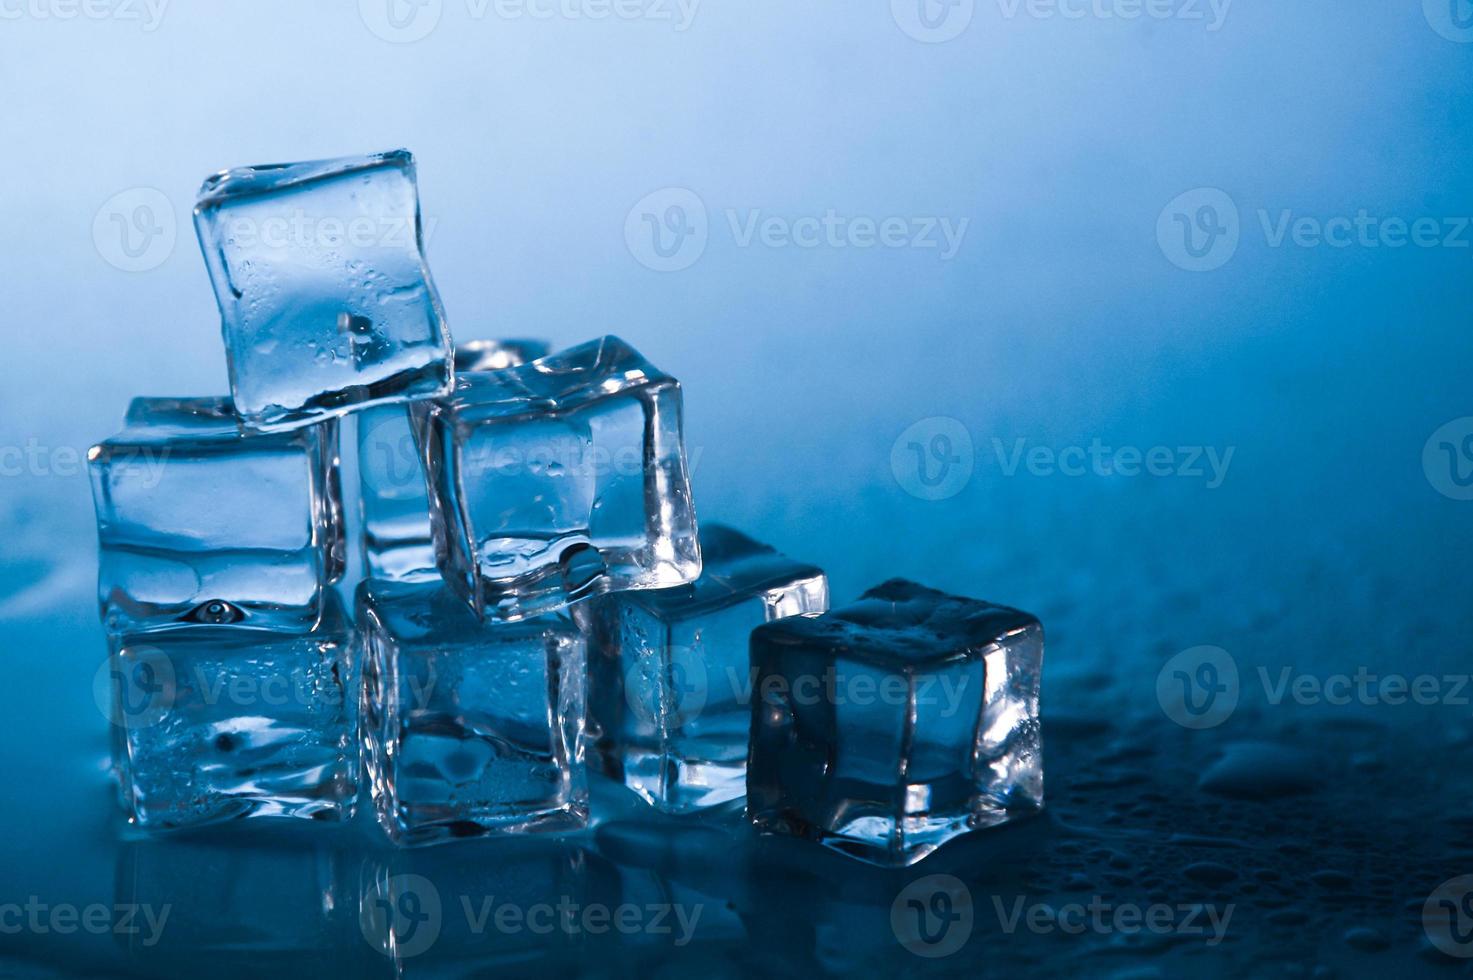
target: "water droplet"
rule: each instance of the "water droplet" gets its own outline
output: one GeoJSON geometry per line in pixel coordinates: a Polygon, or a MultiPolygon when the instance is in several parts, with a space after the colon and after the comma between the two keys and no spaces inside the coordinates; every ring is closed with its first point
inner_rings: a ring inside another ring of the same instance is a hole
{"type": "Polygon", "coordinates": [[[232,624],[245,619],[245,611],[223,600],[211,600],[200,605],[181,618],[185,621],[214,625],[232,624]]]}

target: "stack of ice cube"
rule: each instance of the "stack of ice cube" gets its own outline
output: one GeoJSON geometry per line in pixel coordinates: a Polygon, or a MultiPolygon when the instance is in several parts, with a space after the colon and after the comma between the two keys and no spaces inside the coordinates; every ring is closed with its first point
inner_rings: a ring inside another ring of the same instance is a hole
{"type": "Polygon", "coordinates": [[[855,606],[830,614],[827,575],[725,525],[697,524],[684,448],[681,385],[616,336],[554,352],[542,341],[474,341],[455,347],[424,257],[413,159],[402,150],[361,158],[231,170],[206,181],[196,209],[196,226],[222,315],[231,397],[137,399],[120,434],[91,451],[101,550],[100,605],[109,640],[116,769],[129,819],[150,828],[262,815],[344,820],[352,816],[362,774],[381,826],[398,843],[577,828],[590,819],[589,765],[665,812],[685,815],[743,801],[757,829],[812,838],[869,861],[908,864],[950,838],[1041,804],[1037,696],[1042,631],[1028,615],[895,582],[871,591],[855,606]],[[338,431],[347,414],[357,429],[362,566],[350,620],[336,589],[348,566],[338,431]]]}

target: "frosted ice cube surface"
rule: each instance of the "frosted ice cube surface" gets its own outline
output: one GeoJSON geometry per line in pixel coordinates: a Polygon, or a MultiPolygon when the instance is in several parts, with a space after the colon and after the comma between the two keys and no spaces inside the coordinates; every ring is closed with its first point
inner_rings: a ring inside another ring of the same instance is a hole
{"type": "Polygon", "coordinates": [[[233,398],[246,426],[262,429],[290,427],[377,403],[401,402],[447,392],[452,375],[450,338],[444,313],[426,263],[413,156],[402,150],[374,155],[304,163],[237,168],[207,179],[195,207],[195,226],[219,304],[233,398]]]}

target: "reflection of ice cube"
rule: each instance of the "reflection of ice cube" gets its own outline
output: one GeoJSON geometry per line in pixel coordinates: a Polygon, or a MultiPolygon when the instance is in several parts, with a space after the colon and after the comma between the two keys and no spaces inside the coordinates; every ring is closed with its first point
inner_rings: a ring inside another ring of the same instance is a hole
{"type": "Polygon", "coordinates": [[[411,406],[416,435],[427,463],[437,561],[444,576],[478,613],[509,622],[561,609],[574,599],[610,591],[672,587],[689,582],[700,573],[700,559],[682,435],[680,385],[619,339],[608,337],[506,371],[462,373],[451,396],[411,406]]]}
{"type": "MultiPolygon", "coordinates": [[[[438,579],[423,468],[404,406],[388,405],[372,407],[358,417],[358,441],[365,559],[371,578],[409,581],[430,581],[438,579]]],[[[498,370],[518,365],[548,354],[547,342],[533,340],[475,340],[456,345],[455,368],[457,372],[498,370]]]]}
{"type": "Polygon", "coordinates": [[[90,450],[89,459],[101,544],[99,591],[104,621],[111,631],[133,630],[185,623],[228,623],[272,629],[309,630],[320,614],[325,587],[343,573],[344,541],[338,466],[338,428],[335,420],[282,433],[241,433],[228,399],[137,398],[131,404],[124,431],[90,450]]]}
{"type": "Polygon", "coordinates": [[[144,827],[179,827],[250,816],[282,816],[345,821],[352,815],[356,793],[358,745],[355,638],[336,594],[330,591],[322,621],[312,633],[296,635],[226,626],[195,626],[112,637],[111,658],[115,762],[129,821],[144,827]]]}
{"type": "Polygon", "coordinates": [[[816,838],[841,851],[877,864],[913,864],[949,839],[976,828],[1003,822],[1041,806],[1043,781],[1038,706],[1044,635],[1037,619],[1015,610],[940,593],[897,579],[868,592],[858,603],[817,618],[794,617],[763,626],[753,633],[751,650],[757,685],[748,783],[750,819],[761,830],[816,838]]]}
{"type": "Polygon", "coordinates": [[[592,855],[573,841],[543,836],[523,836],[512,839],[463,843],[453,848],[400,849],[364,859],[360,873],[358,919],[365,946],[395,965],[398,976],[559,976],[581,971],[570,969],[569,957],[586,956],[588,935],[583,925],[589,903],[586,868],[592,855]]]}
{"type": "Polygon", "coordinates": [[[287,427],[373,404],[405,401],[447,392],[451,376],[449,332],[423,253],[414,160],[407,150],[354,158],[234,169],[207,179],[195,207],[195,225],[221,310],[233,397],[246,425],[256,428],[287,427]]]}
{"type": "Polygon", "coordinates": [[[730,528],[706,523],[699,532],[704,571],[694,584],[671,589],[608,594],[574,610],[590,629],[590,714],[595,746],[605,770],[663,811],[683,812],[720,804],[744,795],[751,708],[748,644],[751,631],[762,623],[790,615],[822,613],[828,608],[828,584],[821,569],[793,561],[730,528]]]}
{"type": "Polygon", "coordinates": [[[366,640],[363,697],[366,760],[379,819],[392,838],[405,843],[577,826],[587,818],[587,793],[581,740],[584,722],[584,641],[572,624],[558,617],[545,617],[514,624],[483,624],[444,584],[368,583],[358,589],[358,615],[366,640]]]}
{"type": "Polygon", "coordinates": [[[343,952],[335,949],[351,927],[353,884],[334,848],[293,840],[209,841],[173,838],[124,842],[117,858],[115,883],[117,908],[131,910],[126,925],[115,930],[115,937],[142,974],[150,976],[259,976],[275,967],[324,973],[342,972],[343,952]]]}

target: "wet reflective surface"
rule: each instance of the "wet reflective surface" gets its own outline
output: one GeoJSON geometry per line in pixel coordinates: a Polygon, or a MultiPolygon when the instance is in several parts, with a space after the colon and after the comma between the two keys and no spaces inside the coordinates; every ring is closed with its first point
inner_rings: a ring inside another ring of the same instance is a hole
{"type": "MultiPolygon", "coordinates": [[[[731,807],[694,818],[660,818],[619,785],[594,781],[595,825],[572,836],[471,841],[405,851],[386,844],[365,807],[351,827],[282,826],[256,820],[160,838],[142,837],[122,824],[103,765],[108,733],[95,707],[53,727],[56,752],[44,758],[5,741],[5,762],[19,784],[44,786],[47,798],[14,796],[0,815],[8,856],[0,872],[6,924],[26,923],[0,940],[6,976],[524,976],[831,975],[1264,976],[1449,975],[1462,963],[1436,946],[1472,952],[1455,914],[1443,921],[1434,891],[1470,868],[1467,767],[1447,763],[1473,749],[1473,723],[1465,712],[1411,708],[1395,726],[1367,713],[1288,712],[1245,690],[1231,720],[1216,730],[1176,725],[1158,705],[1111,716],[1087,706],[1141,701],[1118,676],[1063,670],[1045,689],[1049,808],[1038,818],[952,842],[915,868],[873,868],[796,840],[755,837],[731,807]]],[[[84,617],[56,614],[17,629],[82,642],[94,628],[84,617]]],[[[37,709],[21,707],[8,724],[38,724],[37,709]]]]}

